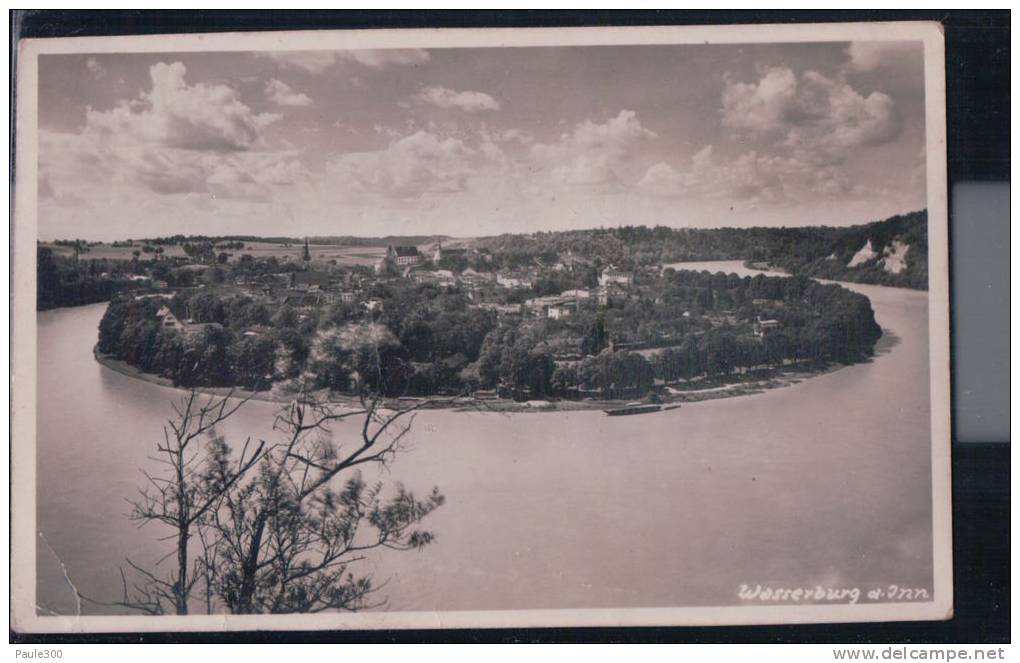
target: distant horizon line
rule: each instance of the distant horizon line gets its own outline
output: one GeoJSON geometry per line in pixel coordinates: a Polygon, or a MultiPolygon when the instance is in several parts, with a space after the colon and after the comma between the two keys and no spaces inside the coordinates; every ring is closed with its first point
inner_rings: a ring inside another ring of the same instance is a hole
{"type": "Polygon", "coordinates": [[[121,239],[92,239],[85,237],[62,237],[47,239],[37,237],[37,243],[51,243],[67,241],[77,241],[96,242],[107,244],[117,241],[148,241],[180,236],[186,239],[197,238],[224,240],[237,240],[248,238],[252,241],[297,241],[331,239],[374,240],[410,238],[465,240],[475,240],[506,236],[531,236],[542,233],[572,233],[616,230],[622,228],[665,228],[676,231],[685,230],[705,231],[742,230],[778,230],[802,228],[835,228],[846,229],[878,223],[891,219],[927,211],[927,206],[881,218],[846,225],[812,224],[769,226],[756,225],[748,226],[721,226],[717,227],[634,224],[553,230],[536,230],[528,232],[505,232],[493,234],[464,236],[435,233],[366,235],[344,234],[304,234],[291,236],[244,234],[195,234],[173,233],[167,235],[144,237],[125,237],[121,239]]]}

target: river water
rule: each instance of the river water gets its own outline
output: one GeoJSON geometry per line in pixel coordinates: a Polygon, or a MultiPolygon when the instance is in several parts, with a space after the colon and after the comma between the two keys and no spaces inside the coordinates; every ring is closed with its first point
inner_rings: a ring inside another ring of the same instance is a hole
{"type": "MultiPolygon", "coordinates": [[[[869,587],[894,584],[932,589],[932,537],[927,292],[848,284],[870,298],[884,333],[874,360],[761,394],[684,405],[681,409],[641,416],[609,418],[600,412],[558,412],[519,414],[423,412],[415,422],[411,449],[381,478],[423,492],[438,484],[448,500],[426,523],[439,538],[422,552],[381,553],[361,567],[388,581],[382,592],[390,610],[439,610],[737,605],[738,585],[869,587]]],[[[139,529],[124,516],[142,480],[141,470],[159,471],[149,458],[179,392],[126,377],[96,364],[91,353],[105,304],[38,313],[39,358],[37,600],[41,614],[75,612],[76,602],[70,584],[97,600],[112,601],[121,595],[119,568],[127,558],[150,565],[166,552],[155,530],[139,529]]],[[[250,402],[221,429],[229,439],[269,433],[276,404],[250,402]]],[[[687,264],[688,268],[751,274],[737,262],[687,264]]],[[[101,614],[119,611],[84,603],[83,612],[101,614]]]]}

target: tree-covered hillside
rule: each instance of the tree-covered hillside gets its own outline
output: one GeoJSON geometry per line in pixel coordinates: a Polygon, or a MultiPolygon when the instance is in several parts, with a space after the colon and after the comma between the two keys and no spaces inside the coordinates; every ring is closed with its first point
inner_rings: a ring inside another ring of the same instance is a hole
{"type": "Polygon", "coordinates": [[[766,228],[675,229],[664,226],[630,226],[557,232],[539,232],[528,235],[508,234],[474,240],[475,247],[491,249],[498,267],[515,267],[537,264],[553,264],[568,254],[590,260],[597,266],[611,264],[635,267],[686,261],[741,260],[764,263],[791,273],[831,279],[923,289],[927,288],[927,212],[922,210],[872,223],[847,227],[831,226],[766,228]]]}
{"type": "Polygon", "coordinates": [[[827,231],[815,242],[792,245],[784,243],[768,244],[752,255],[752,260],[766,262],[772,266],[792,273],[828,279],[923,289],[928,289],[928,272],[927,213],[923,210],[864,225],[838,229],[824,228],[819,230],[827,231]]]}

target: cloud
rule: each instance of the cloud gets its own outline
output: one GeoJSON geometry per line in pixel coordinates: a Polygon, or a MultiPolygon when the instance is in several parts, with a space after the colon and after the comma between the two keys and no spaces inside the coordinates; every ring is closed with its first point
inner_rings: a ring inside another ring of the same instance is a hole
{"type": "Polygon", "coordinates": [[[444,87],[426,87],[418,95],[418,99],[443,109],[457,108],[467,112],[474,112],[488,110],[499,110],[500,104],[492,97],[485,93],[473,91],[464,91],[460,92],[444,87]]]}
{"type": "Polygon", "coordinates": [[[302,107],[312,105],[312,99],[305,94],[296,92],[283,82],[277,79],[272,79],[265,85],[265,93],[267,98],[274,103],[281,106],[302,107]]]}
{"type": "Polygon", "coordinates": [[[894,140],[899,137],[902,129],[902,120],[890,96],[874,90],[866,98],[846,83],[830,79],[816,72],[808,71],[802,76],[801,91],[798,108],[786,139],[793,146],[805,146],[809,149],[816,145],[839,155],[850,149],[866,146],[877,146],[894,140]]]}
{"type": "Polygon", "coordinates": [[[767,71],[763,77],[756,83],[735,82],[727,80],[722,99],[723,125],[738,130],[745,130],[758,134],[766,134],[783,128],[797,101],[797,80],[793,72],[786,68],[774,68],[767,71]]]}
{"type": "Polygon", "coordinates": [[[636,146],[643,140],[653,138],[657,135],[643,126],[633,111],[621,110],[618,115],[601,124],[588,120],[576,125],[571,132],[562,134],[556,143],[537,143],[531,146],[530,155],[534,166],[537,170],[548,171],[555,180],[568,184],[581,185],[600,185],[613,184],[626,178],[627,166],[636,146]]]}
{"type": "Polygon", "coordinates": [[[653,195],[664,196],[679,196],[685,193],[690,180],[688,176],[680,172],[665,162],[658,162],[648,168],[644,175],[638,183],[638,188],[653,195]]]}
{"type": "Polygon", "coordinates": [[[523,145],[527,145],[534,142],[534,138],[529,134],[517,128],[508,129],[496,132],[493,138],[496,142],[507,143],[514,142],[518,142],[523,145]]]}
{"type": "Polygon", "coordinates": [[[86,109],[85,125],[79,133],[40,132],[40,172],[51,191],[57,190],[63,198],[73,195],[109,206],[111,191],[124,196],[200,194],[242,200],[268,200],[274,192],[307,176],[295,151],[268,151],[260,132],[280,116],[252,111],[233,88],[221,84],[187,83],[183,63],[158,63],[150,68],[151,88],[132,100],[122,100],[109,110],[86,109]]]}
{"type": "Polygon", "coordinates": [[[169,151],[150,149],[143,149],[131,159],[137,179],[145,187],[155,193],[165,195],[203,192],[207,190],[207,175],[200,163],[186,157],[169,151]]]}
{"type": "Polygon", "coordinates": [[[788,68],[771,68],[754,84],[728,80],[723,92],[721,113],[723,125],[767,142],[779,142],[801,151],[801,158],[830,162],[841,161],[849,150],[864,146],[875,146],[895,140],[900,134],[903,123],[891,97],[876,90],[865,97],[845,81],[829,78],[815,71],[804,72],[799,78],[788,68]]]}
{"type": "Polygon", "coordinates": [[[336,51],[268,51],[255,53],[256,56],[274,61],[284,66],[316,74],[322,73],[337,62],[336,51]]]}
{"type": "Polygon", "coordinates": [[[422,64],[430,60],[428,52],[420,49],[392,49],[386,50],[367,49],[361,50],[305,51],[276,51],[256,52],[256,56],[272,60],[282,65],[315,74],[321,74],[338,62],[345,61],[354,62],[373,69],[382,69],[391,65],[402,66],[422,64]]]}
{"type": "Polygon", "coordinates": [[[404,66],[422,64],[430,60],[429,52],[421,49],[402,49],[380,50],[370,49],[368,50],[360,50],[338,51],[339,58],[350,60],[371,68],[381,69],[391,65],[404,66]]]}
{"type": "Polygon", "coordinates": [[[133,139],[181,149],[226,151],[247,150],[258,142],[261,130],[281,117],[274,114],[256,114],[244,103],[234,89],[223,84],[207,85],[201,82],[190,86],[185,80],[186,68],[181,62],[159,63],[150,68],[151,90],[140,94],[139,99],[122,102],[109,111],[88,110],[86,116],[87,129],[105,134],[113,140],[133,139]]]}
{"type": "Polygon", "coordinates": [[[107,73],[106,69],[93,57],[89,57],[86,62],[86,67],[96,80],[99,80],[105,77],[107,73]]]}
{"type": "Polygon", "coordinates": [[[688,168],[680,170],[663,161],[650,166],[638,184],[640,190],[657,197],[690,197],[758,203],[802,202],[812,198],[864,193],[863,189],[853,186],[836,165],[821,166],[801,160],[795,155],[767,154],[752,150],[730,159],[721,159],[716,156],[712,146],[708,145],[693,155],[688,168]]]}
{"type": "Polygon", "coordinates": [[[425,130],[392,141],[386,148],[377,151],[344,154],[331,160],[326,167],[326,186],[337,187],[354,192],[373,194],[392,199],[405,199],[419,197],[426,194],[443,194],[463,191],[468,178],[477,170],[473,163],[481,158],[479,152],[467,146],[463,141],[453,138],[442,138],[425,130]]]}
{"type": "Polygon", "coordinates": [[[922,46],[921,42],[893,42],[871,41],[858,41],[850,44],[846,51],[850,59],[849,66],[852,70],[860,72],[868,72],[897,63],[901,59],[907,57],[921,50],[922,46]]]}

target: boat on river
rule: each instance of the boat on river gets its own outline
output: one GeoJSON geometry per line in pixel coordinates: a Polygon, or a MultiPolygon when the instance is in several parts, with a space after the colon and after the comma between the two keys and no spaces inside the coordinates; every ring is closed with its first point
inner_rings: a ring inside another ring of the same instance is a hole
{"type": "Polygon", "coordinates": [[[604,410],[605,413],[610,416],[618,416],[642,414],[661,411],[662,406],[658,404],[652,404],[632,403],[622,407],[604,410]]]}

